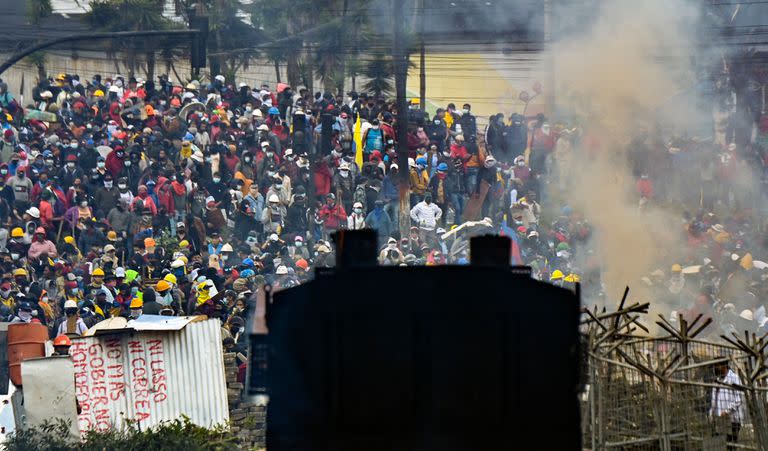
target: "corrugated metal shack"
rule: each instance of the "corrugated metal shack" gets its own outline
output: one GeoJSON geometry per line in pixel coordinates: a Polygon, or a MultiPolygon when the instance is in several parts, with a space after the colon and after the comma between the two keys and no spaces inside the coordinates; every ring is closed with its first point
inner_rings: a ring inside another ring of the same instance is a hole
{"type": "Polygon", "coordinates": [[[202,317],[171,317],[144,315],[137,320],[131,321],[123,328],[98,330],[95,335],[74,340],[70,352],[74,365],[76,397],[82,409],[79,419],[80,432],[91,429],[102,430],[114,427],[122,428],[128,420],[136,421],[141,429],[186,415],[193,423],[206,427],[225,423],[229,417],[221,337],[220,322],[202,317]]]}

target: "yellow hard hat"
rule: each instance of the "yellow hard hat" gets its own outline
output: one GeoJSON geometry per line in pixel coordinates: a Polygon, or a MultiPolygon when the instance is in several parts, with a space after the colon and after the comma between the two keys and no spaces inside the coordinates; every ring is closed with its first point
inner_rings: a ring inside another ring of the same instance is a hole
{"type": "Polygon", "coordinates": [[[75,244],[75,240],[74,237],[70,236],[65,236],[64,238],[64,242],[68,244],[75,244]]]}
{"type": "Polygon", "coordinates": [[[578,274],[570,274],[564,278],[564,281],[572,283],[576,283],[581,281],[580,276],[576,275],[578,274]]]}
{"type": "Polygon", "coordinates": [[[134,297],[131,301],[130,306],[128,306],[132,309],[142,308],[143,306],[143,300],[137,297],[134,297]]]}
{"type": "Polygon", "coordinates": [[[97,268],[93,270],[92,275],[94,277],[104,277],[105,275],[105,274],[104,270],[100,268],[97,268]]]}
{"type": "Polygon", "coordinates": [[[117,235],[116,231],[112,230],[107,233],[107,239],[110,241],[116,241],[117,239],[117,235]]]}
{"type": "Polygon", "coordinates": [[[165,279],[158,281],[156,285],[156,288],[158,292],[165,291],[170,289],[170,285],[165,279]]]}
{"type": "Polygon", "coordinates": [[[24,236],[23,228],[17,227],[12,230],[11,235],[14,238],[20,238],[24,236]]]}
{"type": "Polygon", "coordinates": [[[680,264],[673,264],[671,268],[672,273],[673,272],[678,272],[676,273],[682,272],[682,268],[680,264]]]}
{"type": "Polygon", "coordinates": [[[182,255],[183,256],[178,257],[178,260],[180,260],[185,263],[183,264],[186,265],[188,264],[188,258],[186,256],[182,255]]]}
{"type": "Polygon", "coordinates": [[[412,98],[411,101],[412,104],[420,104],[420,98],[412,98]]]}
{"type": "Polygon", "coordinates": [[[174,285],[177,284],[177,279],[175,275],[173,274],[168,274],[162,279],[169,283],[174,285]]]}
{"type": "Polygon", "coordinates": [[[564,275],[562,271],[560,270],[555,270],[551,275],[550,280],[559,280],[563,279],[564,275]]]}
{"type": "Polygon", "coordinates": [[[179,247],[181,248],[185,248],[189,246],[189,244],[188,240],[183,240],[179,242],[179,247]]]}
{"type": "Polygon", "coordinates": [[[102,97],[104,96],[104,92],[103,91],[99,89],[100,90],[96,90],[93,94],[94,97],[102,97]]]}
{"type": "Polygon", "coordinates": [[[28,276],[28,272],[23,268],[18,268],[12,272],[14,277],[19,276],[24,276],[24,277],[28,276]]]}

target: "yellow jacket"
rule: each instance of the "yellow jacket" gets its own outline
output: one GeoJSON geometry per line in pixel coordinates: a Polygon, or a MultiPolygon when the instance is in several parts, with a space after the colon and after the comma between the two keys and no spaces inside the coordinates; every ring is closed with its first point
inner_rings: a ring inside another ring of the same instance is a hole
{"type": "Polygon", "coordinates": [[[424,195],[428,186],[429,182],[429,176],[427,170],[423,170],[420,175],[416,169],[411,168],[409,173],[410,177],[410,188],[412,193],[419,195],[424,195]]]}

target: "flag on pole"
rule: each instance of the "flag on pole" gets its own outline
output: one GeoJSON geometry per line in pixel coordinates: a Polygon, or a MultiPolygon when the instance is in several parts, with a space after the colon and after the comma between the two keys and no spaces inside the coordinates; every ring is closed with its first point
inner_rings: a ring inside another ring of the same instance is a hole
{"type": "Polygon", "coordinates": [[[362,168],[363,162],[363,156],[362,135],[360,115],[358,114],[354,125],[353,136],[355,147],[355,163],[357,164],[358,168],[362,168]]]}

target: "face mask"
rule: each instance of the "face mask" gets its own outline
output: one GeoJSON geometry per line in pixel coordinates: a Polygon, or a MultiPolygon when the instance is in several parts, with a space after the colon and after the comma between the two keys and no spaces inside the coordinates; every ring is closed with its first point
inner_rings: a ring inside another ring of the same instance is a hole
{"type": "Polygon", "coordinates": [[[88,206],[88,202],[86,201],[84,201],[80,203],[80,206],[84,208],[88,206]]]}
{"type": "Polygon", "coordinates": [[[270,178],[275,176],[276,174],[276,172],[272,171],[267,171],[267,176],[270,177],[270,178]]]}
{"type": "Polygon", "coordinates": [[[22,321],[26,322],[30,321],[32,317],[32,312],[20,311],[18,316],[22,321]]]}
{"type": "Polygon", "coordinates": [[[288,156],[285,158],[289,161],[294,161],[294,157],[292,156],[288,156]]]}
{"type": "Polygon", "coordinates": [[[19,254],[17,253],[11,253],[11,256],[13,260],[18,260],[19,258],[19,254]]]}
{"type": "Polygon", "coordinates": [[[105,166],[105,162],[97,162],[97,167],[100,168],[104,168],[105,166]]]}
{"type": "Polygon", "coordinates": [[[244,160],[247,164],[248,163],[252,160],[249,158],[244,158],[244,160]]]}
{"type": "Polygon", "coordinates": [[[282,184],[275,184],[274,186],[276,190],[281,190],[283,186],[282,184]]]}
{"type": "Polygon", "coordinates": [[[295,247],[301,247],[303,246],[303,242],[301,241],[296,241],[295,243],[295,247]]]}
{"type": "Polygon", "coordinates": [[[113,187],[113,182],[111,181],[105,181],[104,184],[105,188],[110,189],[113,187]]]}
{"type": "Polygon", "coordinates": [[[354,211],[356,214],[360,214],[362,213],[362,209],[360,208],[355,208],[354,211]]]}
{"type": "Polygon", "coordinates": [[[222,180],[218,177],[215,177],[212,179],[214,183],[218,183],[222,180]]]}
{"type": "Polygon", "coordinates": [[[123,190],[127,189],[127,185],[123,184],[118,184],[118,188],[121,190],[123,190]]]}
{"type": "Polygon", "coordinates": [[[462,111],[464,115],[468,114],[470,110],[468,109],[463,109],[462,111]]]}
{"type": "Polygon", "coordinates": [[[272,158],[274,154],[271,152],[266,152],[266,157],[268,158],[272,158]]]}
{"type": "Polygon", "coordinates": [[[377,125],[376,125],[372,127],[374,130],[379,130],[379,126],[377,125]]]}
{"type": "Polygon", "coordinates": [[[519,167],[523,167],[525,164],[525,162],[523,161],[521,161],[517,163],[518,168],[519,167]]]}
{"type": "Polygon", "coordinates": [[[131,309],[130,313],[130,317],[135,319],[136,318],[140,317],[142,313],[142,310],[140,309],[131,309]]]}
{"type": "Polygon", "coordinates": [[[0,169],[0,174],[5,175],[9,172],[8,171],[7,169],[2,169],[1,171],[0,169]]]}
{"type": "Polygon", "coordinates": [[[70,162],[66,164],[69,169],[74,169],[75,167],[75,163],[71,162],[70,162]]]}
{"type": "Polygon", "coordinates": [[[349,171],[342,170],[341,172],[340,170],[340,176],[344,178],[347,178],[349,174],[349,171]]]}
{"type": "Polygon", "coordinates": [[[130,167],[131,165],[131,161],[129,160],[125,161],[124,163],[126,167],[130,167]]]}

